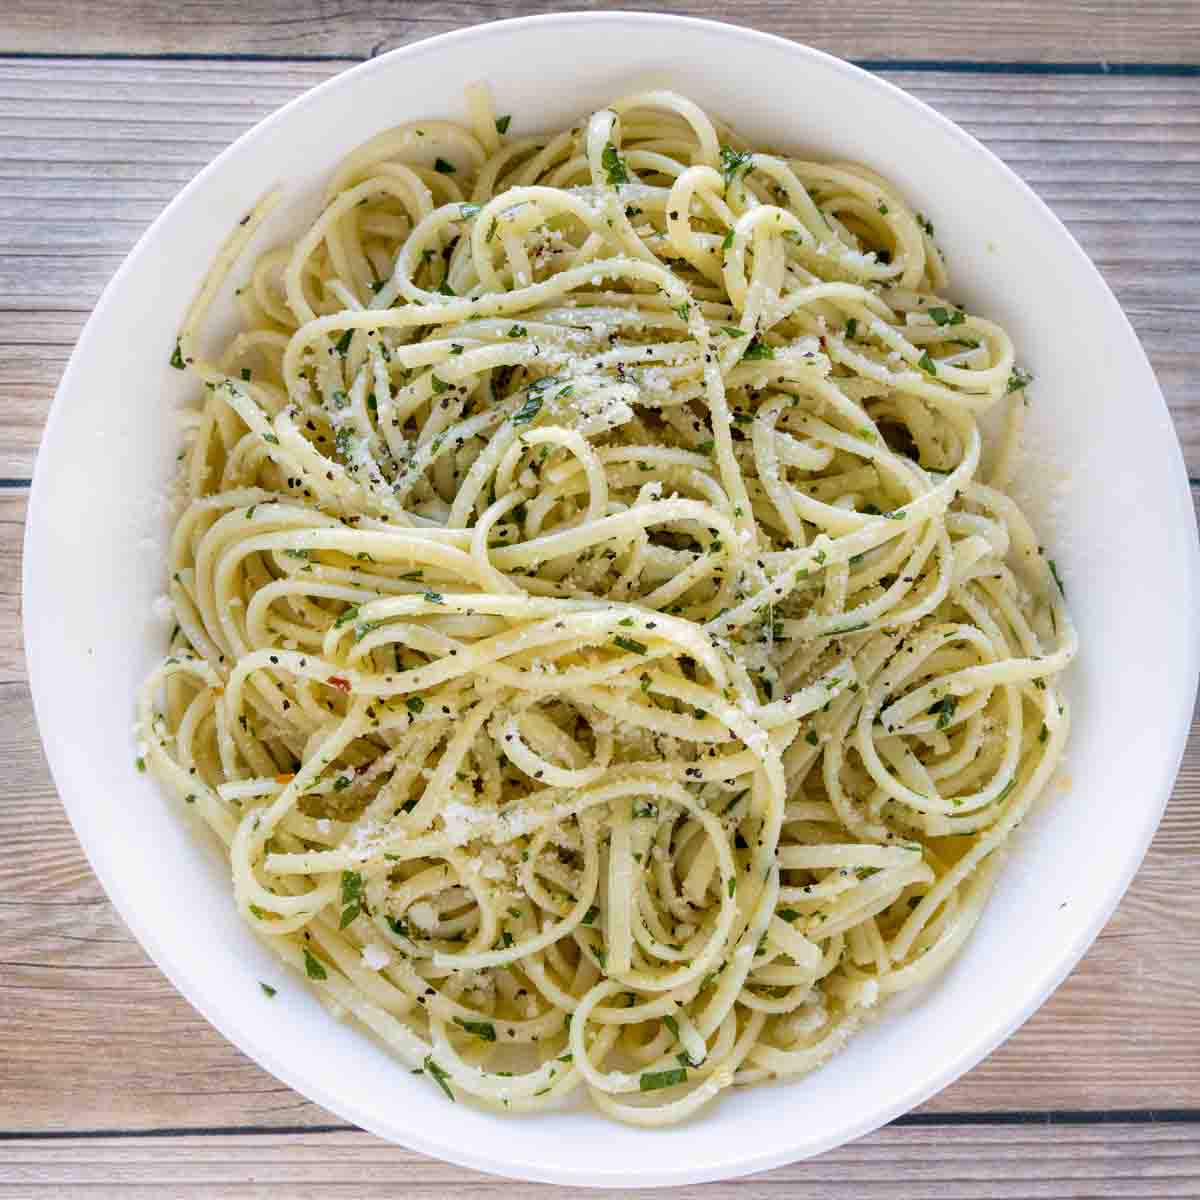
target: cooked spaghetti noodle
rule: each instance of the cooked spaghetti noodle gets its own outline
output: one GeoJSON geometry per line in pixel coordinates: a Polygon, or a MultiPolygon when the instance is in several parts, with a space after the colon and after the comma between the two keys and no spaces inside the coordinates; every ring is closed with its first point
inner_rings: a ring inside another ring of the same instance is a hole
{"type": "Polygon", "coordinates": [[[224,842],[244,920],[337,1011],[350,1014],[445,1093],[516,1111],[553,1107],[582,1085],[605,1114],[649,1126],[681,1120],[729,1086],[806,1073],[839,1048],[883,998],[933,978],[963,945],[982,908],[1001,848],[1057,768],[1069,724],[1057,678],[1077,646],[1055,571],[1006,488],[1015,470],[1028,382],[1001,327],[952,303],[932,225],[869,168],[753,151],[687,99],[664,91],[628,96],[563,133],[525,136],[473,88],[470,127],[426,121],[377,135],[340,164],[319,216],[294,244],[263,254],[240,293],[242,331],[215,357],[198,342],[205,313],[271,205],[264,201],[226,244],[186,319],[173,360],[204,386],[189,423],[168,570],[176,632],[138,701],[141,758],[224,842]],[[1004,431],[985,455],[978,417],[999,404],[1004,431]]]}

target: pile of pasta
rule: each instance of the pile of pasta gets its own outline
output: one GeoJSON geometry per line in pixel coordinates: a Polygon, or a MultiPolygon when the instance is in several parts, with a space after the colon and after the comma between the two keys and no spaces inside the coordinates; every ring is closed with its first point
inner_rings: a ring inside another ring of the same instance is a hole
{"type": "MultiPolygon", "coordinates": [[[[167,568],[174,634],[138,701],[139,757],[227,848],[236,903],[248,924],[340,1014],[349,1014],[445,1094],[519,1112],[554,1107],[582,1087],[604,1114],[649,1126],[683,1120],[727,1087],[804,1073],[834,1053],[887,996],[932,979],[960,949],[980,914],[1003,845],[1057,770],[1069,724],[1058,677],[1077,647],[1055,570],[1011,495],[1029,383],[1003,328],[953,303],[931,223],[869,168],[756,151],[685,97],[662,91],[629,96],[559,134],[527,134],[474,88],[468,125],[421,121],[375,135],[339,165],[319,215],[295,242],[261,254],[239,291],[241,330],[215,354],[201,346],[205,314],[275,203],[269,197],[234,231],[187,316],[172,362],[195,377],[167,568]],[[985,455],[978,419],[999,405],[1002,431],[985,455]]],[[[285,1003],[287,984],[264,982],[258,1002],[285,1003]]]]}

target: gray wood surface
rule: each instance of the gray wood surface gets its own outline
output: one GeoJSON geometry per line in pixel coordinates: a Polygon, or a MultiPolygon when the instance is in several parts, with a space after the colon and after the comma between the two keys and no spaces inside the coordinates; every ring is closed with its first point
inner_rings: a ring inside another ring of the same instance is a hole
{"type": "MultiPolygon", "coordinates": [[[[134,943],[89,870],[53,790],[34,727],[20,644],[20,558],[27,483],[51,394],[88,311],[135,238],[193,173],[262,115],[356,59],[442,29],[553,7],[519,2],[416,5],[385,0],[197,0],[168,6],[156,0],[23,0],[0,6],[0,968],[0,1196],[113,1196],[567,1196],[566,1190],[507,1184],[430,1160],[349,1129],[247,1061],[189,1008],[134,943]]],[[[757,0],[734,6],[669,6],[778,32],[858,60],[897,60],[884,73],[972,131],[1021,173],[1067,223],[1108,279],[1143,340],[1173,411],[1193,478],[1200,478],[1200,71],[1200,4],[1192,0],[1041,2],[1034,0],[860,0],[859,4],[757,0]],[[1098,63],[1126,64],[1105,75],[1098,63]]],[[[998,1052],[903,1123],[817,1159],[739,1183],[687,1190],[695,1196],[837,1200],[1200,1196],[1200,726],[1197,722],[1168,813],[1132,889],[1086,958],[1049,1003],[998,1052]]]]}
{"type": "Polygon", "coordinates": [[[799,40],[845,57],[860,59],[919,59],[1150,62],[1195,62],[1200,41],[1200,10],[1192,0],[1097,0],[1045,3],[1034,0],[997,0],[948,3],[943,0],[805,0],[744,0],[740,3],[597,3],[581,0],[565,5],[543,0],[457,0],[418,4],[379,0],[353,0],[335,5],[324,0],[296,0],[287,4],[232,0],[199,0],[167,5],[155,0],[90,0],[85,21],[76,0],[20,0],[5,13],[0,50],[25,52],[230,53],[284,56],[327,55],[361,58],[446,30],[503,18],[566,10],[641,9],[721,19],[799,40]]]}
{"type": "Polygon", "coordinates": [[[1194,1197],[1200,1193],[1200,1156],[1187,1126],[1176,1124],[1136,1125],[1118,1123],[1099,1127],[1048,1126],[927,1128],[893,1127],[817,1158],[740,1181],[679,1189],[583,1192],[561,1187],[509,1184],[425,1158],[357,1132],[166,1138],[143,1141],[98,1139],[0,1144],[0,1196],[43,1197],[49,1195],[118,1200],[134,1197],[274,1197],[361,1200],[391,1200],[397,1196],[486,1200],[521,1196],[539,1200],[578,1200],[579,1196],[644,1200],[664,1196],[716,1200],[1039,1200],[1075,1197],[1096,1200],[1148,1200],[1152,1197],[1194,1197]]]}

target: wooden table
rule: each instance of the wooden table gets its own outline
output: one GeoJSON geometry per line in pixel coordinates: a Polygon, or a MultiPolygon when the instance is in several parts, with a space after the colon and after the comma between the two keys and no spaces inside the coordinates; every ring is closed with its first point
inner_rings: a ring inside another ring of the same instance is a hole
{"type": "MultiPolygon", "coordinates": [[[[256,1068],[180,999],[126,931],[87,866],[54,793],[34,727],[18,629],[21,532],[34,456],[47,408],[71,347],[99,292],[137,236],[199,167],[265,113],[352,63],[415,38],[488,19],[558,7],[541,3],[254,0],[91,0],[10,0],[0,11],[0,593],[0,1194],[111,1196],[566,1196],[566,1190],[507,1184],[390,1146],[341,1123],[256,1068]]],[[[1140,333],[1172,408],[1198,496],[1200,489],[1200,5],[1193,0],[960,0],[759,1],[681,6],[796,38],[861,62],[931,103],[991,146],[1042,194],[1099,265],[1140,333]]],[[[1133,887],[1093,949],[1051,1001],[992,1058],[910,1116],[842,1150],[738,1184],[688,1189],[697,1196],[854,1198],[1200,1197],[1200,736],[1193,737],[1169,811],[1133,887]]]]}

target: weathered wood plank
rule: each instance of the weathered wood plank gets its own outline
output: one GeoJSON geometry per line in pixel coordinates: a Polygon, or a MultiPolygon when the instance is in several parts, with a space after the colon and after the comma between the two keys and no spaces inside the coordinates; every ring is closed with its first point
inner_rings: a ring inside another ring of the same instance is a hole
{"type": "MultiPolygon", "coordinates": [[[[639,8],[719,19],[792,38],[846,57],[982,60],[1187,62],[1200,53],[1200,14],[1188,0],[1095,0],[1088,4],[1057,3],[1031,4],[1024,0],[963,0],[950,6],[934,0],[864,0],[853,6],[826,0],[791,6],[766,0],[744,0],[737,7],[715,3],[666,4],[658,0],[639,8]]],[[[2,50],[49,53],[247,53],[287,56],[319,54],[364,57],[440,32],[508,17],[558,11],[560,6],[545,0],[504,0],[500,2],[396,3],[385,0],[359,0],[334,12],[322,0],[245,4],[230,0],[200,0],[184,5],[162,5],[152,0],[98,0],[88,6],[88,20],[80,21],[70,0],[26,0],[6,17],[2,50]]],[[[595,10],[622,6],[581,0],[574,8],[595,10]]]]}
{"type": "MultiPolygon", "coordinates": [[[[175,192],[222,148],[263,115],[341,68],[337,63],[222,63],[30,62],[0,62],[0,297],[0,395],[5,396],[6,418],[0,430],[0,477],[28,477],[48,404],[84,318],[127,250],[175,192]]],[[[1200,247],[1200,87],[1195,79],[1010,76],[916,72],[894,75],[896,80],[975,133],[1028,179],[1073,230],[1109,280],[1141,335],[1170,402],[1193,474],[1200,476],[1200,380],[1193,366],[1200,352],[1200,299],[1192,272],[1200,247]]]]}
{"type": "MultiPolygon", "coordinates": [[[[997,1126],[938,1128],[890,1127],[822,1156],[741,1180],[687,1188],[686,1195],[703,1200],[994,1200],[1035,1200],[1086,1197],[1096,1200],[1147,1200],[1152,1197],[1193,1198],[1200,1187],[1200,1141],[1194,1125],[1112,1125],[1083,1127],[997,1126]]],[[[147,1196],[226,1198],[289,1196],[375,1198],[448,1196],[472,1200],[517,1194],[540,1200],[563,1200],[581,1195],[576,1188],[513,1184],[420,1156],[358,1132],[330,1132],[286,1136],[270,1135],[35,1141],[0,1143],[0,1195],[67,1195],[97,1200],[147,1196]]],[[[598,1200],[652,1200],[664,1193],[649,1189],[589,1191],[598,1200]]]]}

